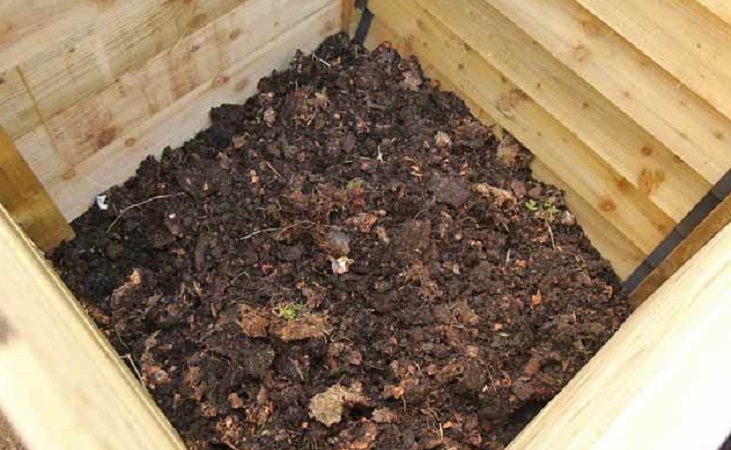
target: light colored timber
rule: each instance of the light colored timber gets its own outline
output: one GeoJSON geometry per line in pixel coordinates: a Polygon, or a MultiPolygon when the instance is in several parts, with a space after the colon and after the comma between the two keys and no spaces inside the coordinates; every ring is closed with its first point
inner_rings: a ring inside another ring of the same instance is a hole
{"type": "Polygon", "coordinates": [[[728,2],[728,0],[695,0],[704,6],[709,10],[728,23],[731,24],[731,3],[728,2]]]}
{"type": "Polygon", "coordinates": [[[731,35],[728,25],[694,0],[624,0],[620,2],[603,0],[576,0],[582,5],[645,53],[678,79],[708,101],[727,117],[731,117],[731,64],[731,35]]]}
{"type": "Polygon", "coordinates": [[[731,222],[731,196],[724,199],[699,225],[688,234],[685,238],[637,288],[630,294],[630,300],[635,308],[643,302],[674,273],[705,245],[710,239],[731,222]]]}
{"type": "Polygon", "coordinates": [[[662,210],[676,221],[681,220],[710,188],[710,184],[677,158],[674,154],[570,70],[483,0],[464,0],[455,3],[449,0],[421,0],[417,3],[463,40],[466,44],[557,119],[630,183],[645,194],[662,210]]]}
{"type": "Polygon", "coordinates": [[[102,0],[95,1],[89,0],[40,0],[24,1],[2,0],[0,4],[0,16],[2,24],[0,28],[0,73],[15,66],[24,59],[35,54],[43,49],[48,45],[62,38],[75,30],[86,29],[106,8],[106,4],[113,3],[102,0]]]}
{"type": "Polygon", "coordinates": [[[71,220],[87,209],[95,194],[129,178],[141,160],[150,155],[159,155],[165,146],[178,146],[209,124],[208,113],[211,107],[226,103],[242,102],[255,93],[258,79],[269,74],[274,68],[285,68],[297,49],[312,52],[327,35],[339,31],[341,6],[338,0],[313,0],[305,2],[297,0],[251,0],[181,41],[172,49],[154,57],[137,70],[127,72],[114,84],[54,116],[48,123],[53,139],[47,139],[39,128],[17,140],[17,144],[67,219],[71,220]]]}
{"type": "MultiPolygon", "coordinates": [[[[532,165],[533,175],[540,180],[556,186],[566,191],[566,199],[571,209],[576,215],[578,221],[593,244],[605,258],[609,260],[615,271],[621,279],[625,279],[644,259],[645,255],[626,237],[609,224],[599,211],[590,205],[574,192],[539,159],[535,159],[532,165]]],[[[402,38],[385,24],[380,16],[376,16],[373,20],[365,45],[372,50],[382,43],[387,42],[403,55],[411,54],[412,50],[408,44],[408,40],[402,38]]],[[[439,69],[422,58],[420,62],[425,73],[439,82],[442,89],[450,91],[459,92],[457,86],[450,82],[448,77],[441,73],[439,69]]],[[[497,122],[469,98],[462,97],[474,116],[487,126],[494,127],[497,122]]]]}
{"type": "Polygon", "coordinates": [[[621,280],[625,280],[642,262],[647,255],[637,248],[627,237],[622,234],[602,217],[599,211],[594,208],[551,171],[543,161],[537,159],[532,162],[531,168],[535,177],[540,180],[564,190],[566,200],[571,210],[575,215],[578,222],[593,245],[605,259],[611,263],[612,267],[621,280]]]}
{"type": "Polygon", "coordinates": [[[438,67],[443,76],[455,86],[462,97],[478,105],[516,137],[589,204],[594,205],[610,223],[642,251],[648,253],[670,232],[675,222],[661,211],[642,193],[619,175],[559,122],[533,101],[458,37],[413,1],[390,2],[383,0],[370,0],[369,6],[376,16],[392,30],[397,30],[407,48],[432,67],[438,67]]]}
{"type": "Polygon", "coordinates": [[[728,344],[728,333],[731,313],[731,226],[727,226],[644,303],[566,387],[541,412],[511,444],[507,450],[606,449],[636,449],[651,450],[684,449],[717,450],[728,434],[731,423],[727,414],[721,412],[731,400],[731,385],[728,381],[728,374],[731,370],[731,348],[728,344]]]}
{"type": "Polygon", "coordinates": [[[0,335],[0,407],[30,450],[50,449],[67,450],[92,449],[103,450],[184,450],[183,445],[176,433],[137,380],[133,377],[106,340],[91,322],[68,290],[29,240],[13,222],[5,209],[0,207],[0,335]]]}
{"type": "Polygon", "coordinates": [[[11,140],[0,126],[0,204],[10,211],[13,218],[42,250],[50,250],[62,241],[73,237],[73,231],[61,214],[11,140]]]}
{"type": "Polygon", "coordinates": [[[570,68],[651,133],[711,184],[719,180],[731,166],[731,122],[708,103],[685,86],[573,0],[486,0],[494,7],[549,51],[555,57],[570,68]]]}
{"type": "MultiPolygon", "coordinates": [[[[86,7],[87,14],[82,18],[77,18],[77,25],[39,43],[27,54],[23,54],[5,71],[17,70],[22,72],[30,94],[35,100],[35,106],[46,120],[85,97],[108,86],[126,71],[141,66],[149,58],[174,45],[178,40],[213,21],[234,8],[244,3],[240,0],[175,1],[157,0],[95,1],[83,0],[75,3],[90,5],[95,3],[104,7],[86,7]]],[[[40,116],[32,117],[35,121],[0,121],[12,137],[23,135],[42,122],[40,116]]],[[[12,106],[7,103],[12,99],[12,86],[0,85],[0,110],[12,106]]],[[[26,2],[7,2],[15,4],[18,9],[28,9],[26,2]]],[[[45,33],[53,29],[43,24],[37,32],[45,33]]],[[[43,16],[45,9],[39,6],[37,14],[43,16]]],[[[24,39],[14,44],[24,46],[24,39]]],[[[32,1],[32,4],[42,3],[46,0],[32,1]]]]}

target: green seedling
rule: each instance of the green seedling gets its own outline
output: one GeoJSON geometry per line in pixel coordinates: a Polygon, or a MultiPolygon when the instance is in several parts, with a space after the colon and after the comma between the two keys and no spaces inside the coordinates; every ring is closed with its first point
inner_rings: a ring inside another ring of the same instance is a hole
{"type": "Polygon", "coordinates": [[[347,191],[351,192],[357,190],[362,190],[364,186],[364,181],[360,178],[356,178],[348,182],[346,187],[347,191]]]}
{"type": "Polygon", "coordinates": [[[546,220],[552,222],[556,216],[556,215],[560,213],[560,209],[556,207],[556,205],[549,201],[546,202],[542,205],[532,199],[525,201],[524,205],[529,211],[536,213],[537,216],[546,220]]]}
{"type": "Polygon", "coordinates": [[[292,320],[296,319],[299,315],[300,311],[303,309],[303,305],[295,303],[283,303],[276,305],[273,309],[273,314],[286,320],[292,320]]]}
{"type": "Polygon", "coordinates": [[[552,202],[546,202],[543,206],[543,217],[550,222],[552,222],[554,218],[560,211],[552,202]]]}

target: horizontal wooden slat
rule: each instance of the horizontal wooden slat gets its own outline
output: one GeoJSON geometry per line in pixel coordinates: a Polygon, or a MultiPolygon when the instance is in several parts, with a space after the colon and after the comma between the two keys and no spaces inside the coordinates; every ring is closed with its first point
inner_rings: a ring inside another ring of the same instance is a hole
{"type": "Polygon", "coordinates": [[[531,166],[534,176],[541,181],[554,185],[565,191],[566,201],[594,247],[600,252],[602,256],[610,262],[617,275],[624,280],[640,265],[647,255],[637,248],[628,238],[607,222],[598,210],[590,205],[559,177],[553,173],[543,161],[536,159],[531,166]]]}
{"type": "Polygon", "coordinates": [[[644,52],[679,80],[707,100],[728,117],[731,117],[731,64],[731,36],[727,25],[694,0],[624,0],[620,2],[601,0],[576,0],[644,52]]]}
{"type": "Polygon", "coordinates": [[[422,61],[439,68],[443,76],[451,81],[463,98],[467,98],[485,110],[538,156],[547,165],[589,203],[595,205],[611,223],[644,252],[650,252],[670,230],[675,223],[643,195],[615,172],[560,123],[534,102],[503,75],[485,61],[479,53],[468,48],[463,41],[412,0],[393,2],[382,0],[370,0],[369,6],[380,20],[393,30],[397,30],[404,42],[422,61]]]}
{"type": "Polygon", "coordinates": [[[670,151],[549,53],[483,0],[463,0],[456,3],[449,0],[420,0],[420,4],[458,36],[472,49],[502,73],[577,136],[624,178],[647,195],[662,210],[676,221],[680,220],[710,188],[710,184],[693,171],[670,151]]]}
{"type": "Polygon", "coordinates": [[[5,209],[0,206],[0,337],[0,407],[30,450],[56,449],[61,450],[126,450],[130,449],[183,450],[184,446],[168,421],[125,366],[101,333],[96,328],[49,265],[12,221],[5,209]]]}
{"type": "MultiPolygon", "coordinates": [[[[51,39],[33,54],[27,55],[18,62],[18,70],[21,70],[43,118],[48,119],[87,96],[110,85],[126,71],[139,67],[149,58],[173,46],[178,40],[213,21],[242,3],[241,0],[171,1],[159,0],[128,0],[116,2],[109,2],[107,7],[95,13],[94,19],[85,26],[79,26],[51,39]]],[[[13,138],[25,134],[41,122],[40,116],[34,121],[0,121],[13,138]]],[[[7,86],[0,85],[0,109],[9,108],[8,102],[12,98],[7,86]]],[[[12,109],[22,114],[22,110],[12,109]]],[[[89,0],[83,3],[96,3],[89,0]]]]}
{"type": "Polygon", "coordinates": [[[643,126],[710,183],[715,183],[731,166],[731,122],[705,101],[675,79],[659,66],[573,0],[486,0],[493,6],[549,51],[564,64],[573,70],[632,118],[643,126]]]}
{"type": "Polygon", "coordinates": [[[0,72],[4,72],[20,63],[23,59],[31,56],[56,42],[74,30],[81,30],[85,31],[111,2],[86,0],[43,0],[21,1],[5,0],[0,3],[0,18],[2,18],[2,27],[0,27],[0,72]]]}
{"type": "Polygon", "coordinates": [[[275,68],[286,67],[297,49],[312,51],[328,35],[338,31],[340,24],[340,2],[336,0],[316,0],[305,2],[297,0],[252,0],[177,44],[175,52],[165,52],[151,59],[141,69],[126,73],[118,83],[56,116],[49,125],[57,133],[56,141],[63,150],[63,158],[53,160],[62,167],[49,167],[39,155],[45,151],[53,161],[52,149],[38,147],[44,143],[40,137],[18,141],[19,145],[36,172],[46,174],[42,181],[66,217],[71,220],[87,209],[95,194],[125,180],[133,174],[138,164],[149,155],[159,155],[166,146],[178,146],[209,124],[208,112],[211,107],[225,103],[241,102],[255,93],[258,79],[269,74],[275,68]],[[245,30],[235,39],[228,38],[234,29],[245,30]],[[74,160],[73,167],[62,166],[74,160]]]}
{"type": "Polygon", "coordinates": [[[721,413],[731,401],[731,384],[727,381],[731,369],[731,348],[728,344],[728,332],[731,320],[731,225],[729,225],[677,273],[628,319],[610,340],[509,446],[507,450],[607,449],[631,449],[654,450],[678,449],[717,450],[728,434],[731,423],[728,414],[721,413]]]}

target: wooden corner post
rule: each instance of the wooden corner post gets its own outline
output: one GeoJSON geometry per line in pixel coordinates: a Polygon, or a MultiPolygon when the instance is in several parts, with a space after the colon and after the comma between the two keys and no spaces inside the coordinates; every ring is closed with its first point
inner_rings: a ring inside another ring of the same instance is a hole
{"type": "Polygon", "coordinates": [[[184,446],[177,434],[138,381],[134,379],[105,338],[88,318],[73,296],[30,241],[13,221],[4,207],[0,206],[0,407],[29,449],[90,450],[183,450],[184,446]]]}
{"type": "Polygon", "coordinates": [[[6,132],[0,127],[0,202],[10,213],[13,218],[36,244],[40,248],[45,251],[50,250],[64,240],[73,237],[73,232],[54,202],[47,193],[6,132]]]}

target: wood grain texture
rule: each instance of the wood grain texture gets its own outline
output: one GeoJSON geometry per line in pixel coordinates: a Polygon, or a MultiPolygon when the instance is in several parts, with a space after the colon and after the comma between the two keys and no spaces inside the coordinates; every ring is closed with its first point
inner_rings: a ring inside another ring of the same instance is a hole
{"type": "MultiPolygon", "coordinates": [[[[94,20],[87,25],[72,29],[45,44],[38,50],[19,61],[15,69],[21,71],[40,114],[46,120],[91,94],[110,85],[126,71],[139,67],[151,57],[171,47],[180,39],[214,21],[237,6],[246,3],[239,0],[173,1],[157,0],[128,0],[109,3],[107,7],[94,12],[94,20]]],[[[41,117],[37,116],[34,121],[1,121],[12,137],[23,135],[42,122],[41,117]]],[[[8,90],[11,86],[0,85],[0,109],[8,108],[8,90]]]]}
{"type": "Polygon", "coordinates": [[[717,450],[728,434],[730,422],[727,414],[717,413],[731,402],[731,385],[728,381],[728,374],[731,370],[731,348],[728,344],[728,331],[731,313],[731,227],[727,226],[688,262],[630,317],[624,325],[565,388],[549,404],[509,446],[507,450],[606,449],[636,449],[651,450],[684,449],[717,450]]]}
{"type": "Polygon", "coordinates": [[[606,221],[601,212],[588,203],[569,186],[549,169],[543,161],[537,159],[530,165],[534,175],[537,179],[562,189],[565,193],[565,197],[570,209],[575,215],[578,222],[593,245],[606,260],[610,262],[615,272],[621,280],[625,280],[644,260],[647,255],[639,249],[624,235],[606,221]]]}
{"type": "Polygon", "coordinates": [[[630,298],[632,305],[636,307],[643,303],[649,297],[684,264],[715,236],[722,229],[731,222],[731,197],[727,197],[686,237],[650,275],[631,293],[630,298]]]}
{"type": "Polygon", "coordinates": [[[643,252],[650,252],[674,226],[674,221],[657,208],[647,197],[620,176],[590,149],[507,78],[484,60],[480,55],[415,2],[404,0],[396,3],[383,0],[370,0],[369,6],[380,21],[393,30],[397,30],[405,46],[420,58],[421,62],[440,69],[443,78],[450,81],[462,97],[479,106],[515,136],[590,204],[596,205],[608,222],[634,243],[643,252]]]}
{"type": "Polygon", "coordinates": [[[731,167],[731,154],[728,150],[731,140],[731,122],[700,97],[678,81],[610,28],[573,0],[488,0],[489,3],[549,51],[555,57],[585,80],[663,143],[707,181],[713,184],[731,167]]]}
{"type": "Polygon", "coordinates": [[[510,80],[573,133],[631,184],[642,191],[662,210],[676,221],[681,220],[710,188],[710,184],[681,161],[669,150],[569,69],[483,0],[463,0],[457,3],[447,0],[421,0],[417,2],[459,37],[473,50],[510,80]]]}
{"type": "Polygon", "coordinates": [[[82,213],[89,205],[94,195],[131,176],[139,162],[150,154],[159,154],[165,146],[178,146],[208,124],[208,109],[225,102],[241,102],[256,91],[256,81],[275,68],[285,67],[298,48],[311,52],[327,35],[338,31],[340,24],[340,2],[336,0],[251,0],[178,42],[175,47],[152,58],[136,70],[128,71],[110,86],[66,109],[49,120],[52,139],[45,140],[41,129],[18,139],[18,145],[66,217],[70,220],[82,213]]]}
{"type": "Polygon", "coordinates": [[[137,380],[133,378],[105,338],[94,326],[52,269],[12,220],[5,209],[0,206],[0,296],[3,300],[0,304],[0,406],[29,449],[55,449],[64,450],[93,449],[116,449],[183,450],[184,446],[173,429],[137,380]]]}
{"type": "Polygon", "coordinates": [[[0,126],[0,204],[10,211],[13,218],[43,251],[50,250],[62,241],[73,237],[73,231],[64,218],[20,153],[4,130],[0,126]]]}
{"type": "Polygon", "coordinates": [[[22,1],[2,0],[0,4],[0,18],[2,18],[0,26],[0,73],[19,64],[22,60],[35,54],[75,30],[85,30],[98,16],[106,7],[107,1],[101,0],[42,0],[22,1]]]}
{"type": "Polygon", "coordinates": [[[706,7],[710,11],[726,22],[731,24],[731,4],[726,0],[695,0],[699,3],[706,7]]]}
{"type": "Polygon", "coordinates": [[[694,0],[625,0],[621,2],[601,0],[576,0],[582,5],[624,37],[682,82],[708,101],[727,117],[731,117],[731,64],[731,32],[728,25],[694,0]]]}

